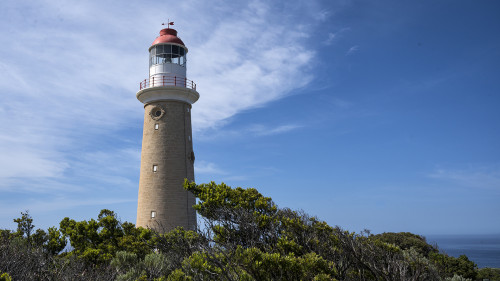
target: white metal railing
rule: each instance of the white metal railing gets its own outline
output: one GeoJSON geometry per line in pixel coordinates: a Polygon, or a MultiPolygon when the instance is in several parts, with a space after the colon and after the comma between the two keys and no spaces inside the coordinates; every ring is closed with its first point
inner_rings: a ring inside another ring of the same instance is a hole
{"type": "Polygon", "coordinates": [[[190,89],[196,90],[196,85],[193,81],[188,79],[184,77],[173,76],[167,75],[163,75],[161,76],[158,75],[151,77],[140,82],[140,90],[147,88],[154,87],[172,86],[189,88],[190,89]]]}

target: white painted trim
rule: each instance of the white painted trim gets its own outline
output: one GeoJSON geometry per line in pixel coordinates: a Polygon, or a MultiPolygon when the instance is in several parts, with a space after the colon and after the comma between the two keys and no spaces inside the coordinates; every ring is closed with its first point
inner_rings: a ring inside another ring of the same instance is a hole
{"type": "Polygon", "coordinates": [[[200,97],[199,93],[195,90],[183,87],[169,86],[162,86],[160,87],[151,87],[143,89],[137,92],[136,96],[138,100],[145,104],[165,100],[175,100],[185,102],[191,104],[195,103],[200,97]]]}

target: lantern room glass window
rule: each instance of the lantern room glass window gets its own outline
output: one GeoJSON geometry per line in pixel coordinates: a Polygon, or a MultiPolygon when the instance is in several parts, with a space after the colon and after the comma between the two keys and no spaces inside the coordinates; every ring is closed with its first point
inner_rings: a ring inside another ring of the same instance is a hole
{"type": "Polygon", "coordinates": [[[159,64],[172,63],[180,65],[185,67],[187,59],[186,58],[187,53],[184,47],[178,45],[165,44],[161,45],[157,45],[151,48],[150,53],[150,66],[159,64]]]}

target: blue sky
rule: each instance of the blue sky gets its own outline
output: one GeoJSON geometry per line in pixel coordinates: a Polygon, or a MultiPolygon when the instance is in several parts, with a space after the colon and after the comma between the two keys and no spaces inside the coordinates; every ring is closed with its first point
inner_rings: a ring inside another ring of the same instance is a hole
{"type": "Polygon", "coordinates": [[[369,229],[377,233],[407,231],[422,234],[500,233],[500,16],[500,2],[491,0],[473,1],[217,1],[40,1],[6,0],[0,6],[0,228],[16,228],[12,220],[27,208],[34,218],[36,227],[46,228],[58,224],[62,218],[91,219],[104,207],[116,211],[123,220],[135,222],[143,119],[143,106],[135,97],[139,84],[148,74],[148,48],[169,18],[188,48],[188,78],[196,81],[201,98],[193,107],[194,148],[196,153],[195,174],[196,182],[222,181],[232,186],[254,187],[283,207],[301,209],[326,221],[352,231],[369,229]]]}

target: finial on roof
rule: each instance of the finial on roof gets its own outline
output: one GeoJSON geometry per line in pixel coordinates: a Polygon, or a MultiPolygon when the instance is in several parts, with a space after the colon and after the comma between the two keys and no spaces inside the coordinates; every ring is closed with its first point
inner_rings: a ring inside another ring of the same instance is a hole
{"type": "Polygon", "coordinates": [[[174,24],[173,20],[171,23],[168,18],[167,24],[163,23],[161,24],[163,25],[167,25],[167,28],[170,28],[170,25],[174,25],[174,24]]]}

